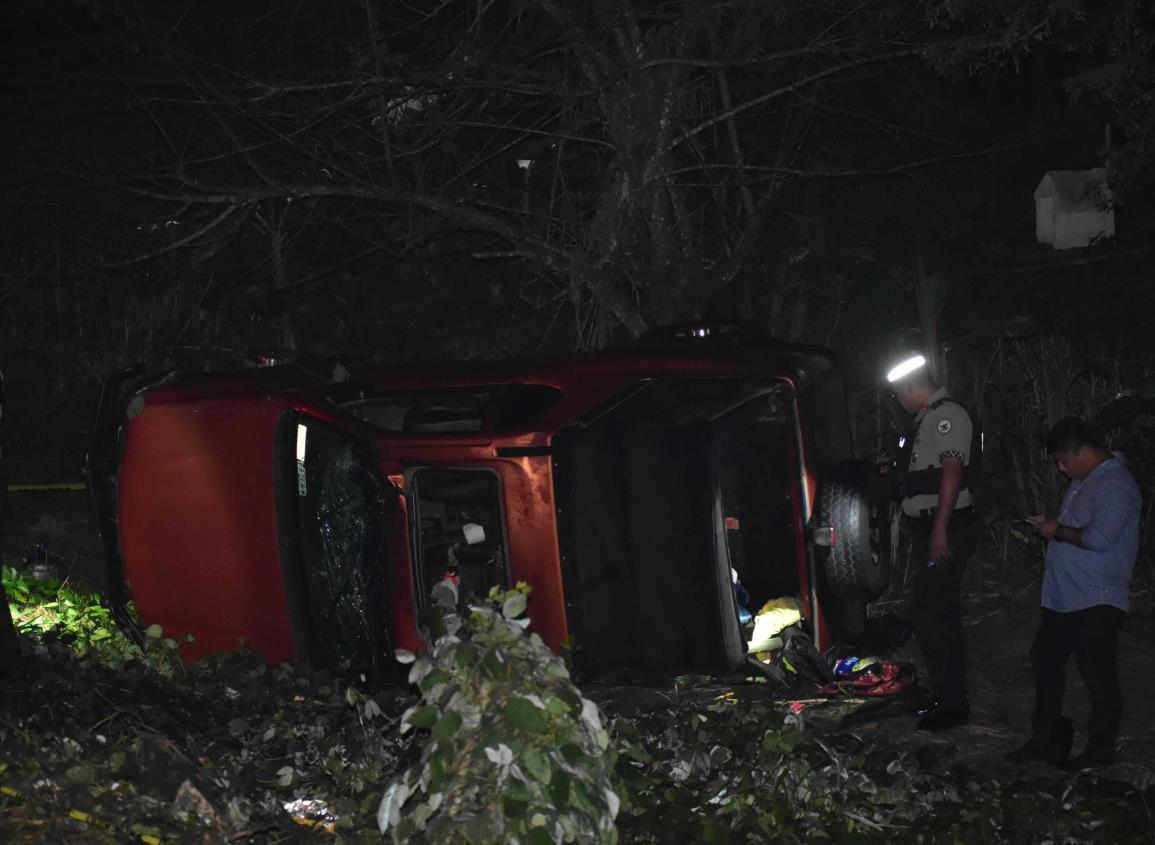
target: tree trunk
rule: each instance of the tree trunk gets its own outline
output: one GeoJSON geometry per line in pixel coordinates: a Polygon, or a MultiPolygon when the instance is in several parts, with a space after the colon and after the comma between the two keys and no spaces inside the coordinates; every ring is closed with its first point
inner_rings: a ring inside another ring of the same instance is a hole
{"type": "MultiPolygon", "coordinates": [[[[9,609],[8,598],[1,579],[0,581],[0,677],[13,675],[17,673],[20,663],[20,648],[15,627],[9,609]]],[[[2,536],[7,489],[7,475],[3,452],[2,422],[4,403],[4,377],[0,373],[0,536],[2,536]]]]}
{"type": "Polygon", "coordinates": [[[942,352],[938,337],[938,319],[942,309],[945,292],[945,282],[938,273],[926,274],[920,248],[917,254],[916,298],[925,353],[932,376],[940,386],[947,387],[948,383],[942,352]]]}
{"type": "Polygon", "coordinates": [[[16,631],[9,609],[7,596],[2,582],[0,582],[0,677],[14,675],[18,672],[21,657],[19,643],[16,631]]]}

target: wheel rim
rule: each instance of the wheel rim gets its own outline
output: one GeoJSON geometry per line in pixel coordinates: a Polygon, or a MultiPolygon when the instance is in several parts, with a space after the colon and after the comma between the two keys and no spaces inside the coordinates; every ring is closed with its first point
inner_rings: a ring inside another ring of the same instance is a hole
{"type": "Polygon", "coordinates": [[[870,524],[870,542],[871,554],[876,570],[883,570],[896,559],[898,548],[898,537],[899,509],[891,502],[887,501],[873,505],[870,524]]]}

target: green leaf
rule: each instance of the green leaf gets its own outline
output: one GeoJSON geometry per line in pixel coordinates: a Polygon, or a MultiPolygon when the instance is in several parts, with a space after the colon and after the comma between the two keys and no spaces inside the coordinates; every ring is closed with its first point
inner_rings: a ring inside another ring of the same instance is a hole
{"type": "Polygon", "coordinates": [[[731,840],[729,828],[714,822],[707,822],[703,831],[703,841],[709,845],[727,845],[731,840]]]}
{"type": "Polygon", "coordinates": [[[478,658],[478,649],[472,642],[463,642],[458,646],[454,659],[454,663],[457,668],[469,668],[477,664],[478,658]]]}
{"type": "Polygon", "coordinates": [[[425,705],[417,708],[406,720],[412,727],[429,729],[437,722],[438,712],[437,708],[431,705],[425,705]]]}
{"type": "Polygon", "coordinates": [[[450,675],[442,669],[434,669],[425,676],[418,685],[420,690],[424,693],[426,693],[440,684],[444,684],[450,680],[450,675]]]}
{"type": "Polygon", "coordinates": [[[526,845],[554,845],[552,838],[544,827],[536,827],[531,829],[525,838],[526,845]]]}
{"type": "Polygon", "coordinates": [[[464,833],[466,840],[474,845],[491,845],[496,839],[493,819],[484,814],[479,814],[470,819],[464,826],[464,833]]]}
{"type": "Polygon", "coordinates": [[[510,593],[503,603],[502,608],[502,614],[507,619],[514,619],[524,613],[527,607],[527,596],[523,593],[521,591],[510,593]]]}
{"type": "Polygon", "coordinates": [[[65,774],[66,779],[73,784],[78,785],[86,785],[94,783],[96,778],[95,771],[92,767],[83,765],[77,765],[68,769],[65,774]]]}
{"type": "Polygon", "coordinates": [[[536,780],[547,784],[551,778],[552,769],[547,755],[539,749],[531,746],[525,749],[521,757],[521,762],[527,773],[536,780]]]}
{"type": "Polygon", "coordinates": [[[763,737],[762,744],[763,750],[770,752],[790,753],[796,749],[803,739],[802,735],[796,731],[784,728],[768,731],[763,737]]]}
{"type": "Polygon", "coordinates": [[[159,640],[163,638],[163,629],[158,624],[149,625],[144,632],[146,639],[151,640],[159,640]]]}
{"type": "Polygon", "coordinates": [[[548,729],[548,723],[542,711],[534,703],[523,697],[515,697],[506,704],[505,711],[505,720],[512,728],[524,731],[528,733],[541,733],[548,729]]]}
{"type": "Polygon", "coordinates": [[[507,818],[518,820],[525,818],[528,811],[528,802],[520,799],[505,795],[502,800],[503,812],[507,818]]]}
{"type": "Polygon", "coordinates": [[[446,713],[441,717],[433,728],[432,734],[435,739],[442,741],[452,738],[460,728],[463,722],[462,716],[454,710],[446,713]]]}
{"type": "Polygon", "coordinates": [[[284,766],[276,771],[278,785],[282,787],[287,787],[291,785],[296,774],[295,769],[291,766],[284,766]]]}
{"type": "Polygon", "coordinates": [[[489,649],[485,654],[481,662],[481,668],[484,675],[488,678],[498,680],[504,678],[507,672],[507,666],[498,653],[496,649],[489,649]]]}
{"type": "Polygon", "coordinates": [[[569,804],[571,785],[571,778],[566,772],[560,770],[555,770],[548,788],[548,793],[552,802],[560,809],[566,808],[569,804]]]}
{"type": "Polygon", "coordinates": [[[556,716],[560,716],[572,711],[573,708],[560,699],[556,698],[551,698],[546,703],[546,711],[551,715],[556,716]]]}

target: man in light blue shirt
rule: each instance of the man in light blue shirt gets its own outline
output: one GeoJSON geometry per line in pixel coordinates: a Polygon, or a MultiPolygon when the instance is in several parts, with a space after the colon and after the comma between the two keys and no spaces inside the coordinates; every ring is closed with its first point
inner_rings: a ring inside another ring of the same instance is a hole
{"type": "Polygon", "coordinates": [[[1078,767],[1111,764],[1120,725],[1122,705],[1116,662],[1117,629],[1127,616],[1129,586],[1138,549],[1141,494],[1121,455],[1106,450],[1098,433],[1076,417],[1060,421],[1049,433],[1047,446],[1059,470],[1071,479],[1057,517],[1038,516],[1030,518],[1040,536],[1048,541],[1042,595],[1042,616],[1031,654],[1036,680],[1036,709],[1032,721],[1032,736],[1026,744],[1007,756],[1012,761],[1044,760],[1054,763],[1065,763],[1074,737],[1071,722],[1061,715],[1066,664],[1072,652],[1090,694],[1092,710],[1085,750],[1071,762],[1078,767]]]}

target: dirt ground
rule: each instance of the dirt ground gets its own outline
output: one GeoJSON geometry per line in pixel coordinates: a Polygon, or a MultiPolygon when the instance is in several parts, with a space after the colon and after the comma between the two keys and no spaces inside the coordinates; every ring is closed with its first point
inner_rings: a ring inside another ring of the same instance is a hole
{"type": "MultiPolygon", "coordinates": [[[[966,606],[966,627],[968,642],[968,682],[972,712],[971,724],[937,735],[914,731],[915,720],[909,704],[898,702],[872,715],[849,719],[850,729],[904,749],[928,745],[954,745],[957,759],[973,770],[988,772],[1024,772],[1004,761],[1002,756],[1026,740],[1034,699],[1033,681],[1029,663],[1029,651],[1037,624],[1039,580],[1013,590],[999,591],[988,584],[987,595],[969,597],[966,606]]],[[[1147,593],[1132,591],[1132,616],[1121,629],[1119,640],[1119,670],[1124,699],[1124,716],[1115,763],[1101,772],[1106,777],[1146,788],[1155,782],[1155,675],[1152,671],[1151,648],[1155,640],[1155,604],[1147,593]]],[[[1065,712],[1075,723],[1076,734],[1073,754],[1081,750],[1090,713],[1089,698],[1072,660],[1068,667],[1065,712]]],[[[918,663],[921,657],[912,642],[892,656],[918,663]]],[[[1064,777],[1068,774],[1036,763],[1037,775],[1064,777]]]]}
{"type": "MultiPolygon", "coordinates": [[[[978,771],[1029,774],[1004,762],[1002,755],[1024,741],[1033,704],[1033,688],[1028,655],[1038,617],[1039,577],[1007,586],[988,577],[981,594],[968,596],[965,605],[968,646],[968,678],[973,716],[969,725],[940,734],[915,732],[911,703],[899,700],[882,706],[875,702],[810,702],[803,717],[821,728],[844,729],[898,748],[911,750],[928,745],[953,746],[959,761],[978,771]]],[[[10,493],[2,549],[5,561],[22,560],[43,566],[48,573],[97,588],[103,579],[98,537],[87,494],[79,492],[10,493]]],[[[1119,633],[1119,669],[1124,698],[1124,716],[1116,762],[1103,772],[1104,776],[1145,788],[1155,783],[1155,596],[1137,584],[1132,591],[1132,614],[1119,633]]],[[[1088,697],[1072,661],[1068,671],[1066,712],[1076,724],[1075,754],[1081,749],[1089,713],[1088,697]]],[[[590,690],[591,696],[612,710],[640,703],[651,694],[666,697],[670,692],[604,687],[590,690]]],[[[891,653],[878,656],[920,664],[921,656],[913,641],[891,653]]],[[[1070,775],[1038,763],[1030,775],[1062,779],[1070,775]]],[[[782,698],[763,685],[745,690],[750,699],[782,698]]],[[[876,604],[871,613],[902,610],[898,600],[876,604]]],[[[987,567],[988,576],[996,569],[993,564],[987,567]]],[[[806,698],[804,689],[796,697],[806,698]]]]}
{"type": "MultiPolygon", "coordinates": [[[[1145,790],[1155,784],[1155,675],[1151,671],[1150,644],[1155,642],[1155,604],[1146,593],[1133,594],[1132,616],[1119,632],[1119,667],[1124,699],[1124,717],[1114,764],[1084,775],[1040,763],[1012,765],[1003,756],[1026,740],[1035,697],[1028,655],[1037,623],[1039,580],[1010,592],[988,583],[982,595],[968,597],[965,608],[968,643],[968,681],[973,718],[968,725],[937,734],[917,731],[914,696],[887,700],[820,697],[813,685],[803,682],[786,694],[770,685],[683,678],[682,684],[635,686],[601,684],[583,685],[583,691],[609,714],[629,714],[692,702],[707,703],[723,697],[739,699],[752,707],[773,707],[785,712],[792,702],[802,706],[802,720],[820,733],[849,732],[864,740],[910,753],[933,746],[968,772],[1007,783],[1025,783],[1060,790],[1075,777],[1091,776],[1145,790]]],[[[1075,723],[1074,755],[1082,750],[1090,711],[1088,696],[1072,660],[1068,667],[1065,712],[1075,723]]],[[[900,648],[874,655],[916,665],[922,676],[920,651],[912,640],[900,648]]]]}

